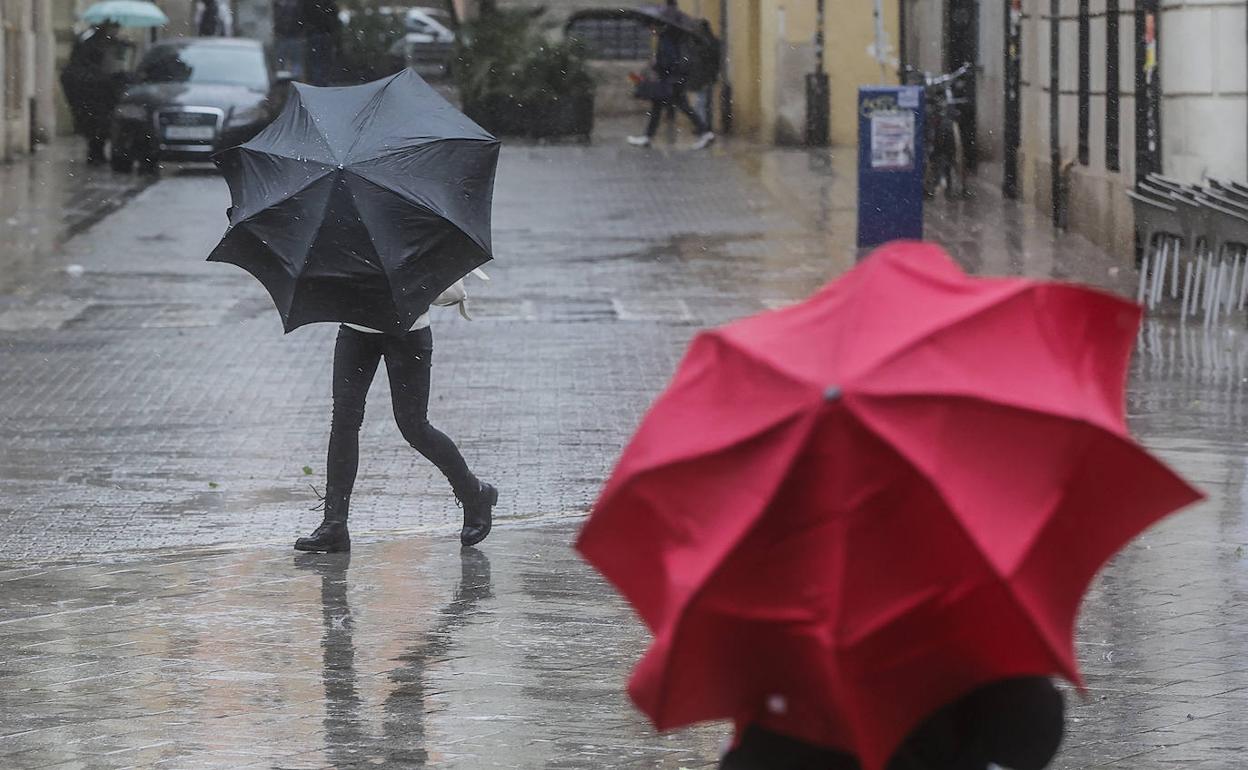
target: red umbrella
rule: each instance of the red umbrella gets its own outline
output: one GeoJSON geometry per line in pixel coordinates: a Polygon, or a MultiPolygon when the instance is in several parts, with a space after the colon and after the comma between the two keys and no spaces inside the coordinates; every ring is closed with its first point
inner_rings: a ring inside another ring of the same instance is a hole
{"type": "Polygon", "coordinates": [[[633,699],[661,730],[721,717],[756,723],[808,741],[853,752],[870,768],[882,767],[905,735],[930,713],[983,683],[1019,675],[1060,675],[1081,684],[1073,647],[1074,622],[1085,589],[1101,565],[1141,530],[1200,495],[1132,440],[1124,420],[1124,382],[1141,310],[1115,297],[1070,285],[966,276],[937,246],[896,242],[803,303],[703,333],[694,341],[672,383],[643,420],[579,537],[578,548],[634,605],[656,637],[629,683],[633,699]]]}

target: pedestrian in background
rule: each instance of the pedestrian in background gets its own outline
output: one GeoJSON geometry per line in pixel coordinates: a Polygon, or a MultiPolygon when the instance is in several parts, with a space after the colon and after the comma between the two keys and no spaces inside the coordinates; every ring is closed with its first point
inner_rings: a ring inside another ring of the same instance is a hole
{"type": "Polygon", "coordinates": [[[302,13],[302,0],[274,0],[272,9],[274,30],[274,51],[278,69],[289,73],[291,78],[301,81],[305,79],[305,53],[306,41],[301,17],[302,13]]]}
{"type": "Polygon", "coordinates": [[[710,22],[704,18],[698,21],[699,29],[706,42],[690,58],[690,72],[688,88],[695,93],[695,109],[708,129],[712,122],[712,104],[714,85],[719,78],[721,63],[721,43],[714,35],[710,22]]]}
{"type": "Polygon", "coordinates": [[[304,63],[306,80],[313,85],[324,86],[329,84],[333,77],[342,25],[336,0],[303,0],[300,19],[306,43],[304,47],[304,63]]]}
{"type": "MultiPolygon", "coordinates": [[[[649,146],[658,130],[665,107],[673,107],[686,115],[690,120],[698,137],[693,145],[693,149],[704,149],[714,141],[715,135],[704,120],[689,103],[686,91],[686,86],[690,71],[690,62],[685,51],[687,32],[671,25],[662,26],[652,25],[651,30],[656,37],[655,61],[652,68],[654,79],[643,84],[644,90],[640,94],[651,101],[647,126],[643,135],[628,137],[628,142],[635,146],[649,146]]],[[[669,6],[674,7],[674,2],[669,2],[669,6]]]]}
{"type": "Polygon", "coordinates": [[[61,75],[61,84],[71,111],[75,133],[86,137],[88,145],[87,162],[93,165],[105,163],[105,148],[109,135],[111,115],[124,89],[131,45],[119,37],[119,26],[111,21],[86,30],[75,39],[68,62],[61,75]]]}
{"type": "Polygon", "coordinates": [[[196,23],[197,35],[203,37],[220,35],[219,25],[220,19],[219,8],[217,0],[197,0],[196,5],[196,23]]]}

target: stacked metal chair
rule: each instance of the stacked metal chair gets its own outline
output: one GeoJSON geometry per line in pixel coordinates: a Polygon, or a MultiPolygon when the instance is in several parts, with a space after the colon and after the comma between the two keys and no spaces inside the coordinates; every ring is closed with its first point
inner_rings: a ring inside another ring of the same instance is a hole
{"type": "Polygon", "coordinates": [[[1141,261],[1137,300],[1152,309],[1167,297],[1180,301],[1180,317],[1185,320],[1201,314],[1207,327],[1232,310],[1242,310],[1248,300],[1248,185],[1211,179],[1205,186],[1188,185],[1154,173],[1126,193],[1134,208],[1137,236],[1144,249],[1141,261]]]}

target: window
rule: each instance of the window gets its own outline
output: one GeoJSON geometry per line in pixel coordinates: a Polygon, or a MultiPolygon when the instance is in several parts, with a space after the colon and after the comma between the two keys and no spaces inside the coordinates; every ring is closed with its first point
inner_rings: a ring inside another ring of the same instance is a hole
{"type": "Polygon", "coordinates": [[[585,45],[589,58],[601,60],[640,60],[649,59],[652,54],[650,33],[645,25],[633,19],[604,19],[586,18],[574,20],[568,27],[566,33],[568,38],[578,40],[585,45]]]}

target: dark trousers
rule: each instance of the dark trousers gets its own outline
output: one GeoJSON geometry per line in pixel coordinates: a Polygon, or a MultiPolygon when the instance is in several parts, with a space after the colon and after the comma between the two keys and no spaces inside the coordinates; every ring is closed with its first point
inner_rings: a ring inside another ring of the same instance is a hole
{"type": "Polygon", "coordinates": [[[456,495],[463,499],[477,490],[477,482],[453,441],[432,426],[427,418],[431,371],[432,333],[429,327],[398,335],[364,333],[342,325],[336,341],[333,371],[333,413],[327,468],[326,516],[345,518],[358,467],[358,438],[363,419],[366,396],[380,362],[384,356],[390,385],[394,417],[404,439],[433,464],[448,478],[456,495]]]}
{"type": "MultiPolygon", "coordinates": [[[[984,770],[990,762],[1017,770],[1043,770],[1058,753],[1064,730],[1064,702],[1061,694],[1047,677],[1027,677],[1000,681],[984,686],[932,715],[907,737],[887,766],[887,770],[984,770]]],[[[856,758],[832,749],[819,747],[751,725],[744,730],[740,743],[721,761],[720,770],[861,770],[856,758]]]]}
{"type": "Polygon", "coordinates": [[[328,33],[314,33],[307,36],[304,67],[308,82],[314,85],[323,86],[329,85],[335,74],[335,67],[337,51],[337,40],[335,35],[328,33]]]}
{"type": "Polygon", "coordinates": [[[702,116],[689,104],[688,98],[683,86],[673,86],[671,99],[667,101],[652,101],[651,108],[649,112],[649,120],[646,130],[646,136],[653,138],[657,132],[664,109],[668,107],[674,107],[689,117],[695,128],[696,133],[701,134],[708,132],[709,128],[702,116]]]}

